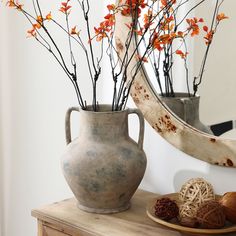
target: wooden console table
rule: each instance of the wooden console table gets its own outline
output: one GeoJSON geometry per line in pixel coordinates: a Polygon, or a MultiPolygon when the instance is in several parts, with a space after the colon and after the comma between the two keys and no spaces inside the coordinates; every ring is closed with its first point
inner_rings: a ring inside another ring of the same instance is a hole
{"type": "MultiPolygon", "coordinates": [[[[146,205],[149,199],[154,198],[156,194],[148,192],[142,190],[138,190],[132,199],[131,203],[131,207],[129,210],[119,213],[106,215],[89,213],[79,210],[76,205],[76,201],[74,198],[54,203],[38,209],[32,210],[32,216],[36,217],[38,221],[38,236],[174,236],[189,235],[191,234],[186,234],[167,228],[156,223],[149,219],[146,214],[146,205]]],[[[232,235],[236,235],[234,234],[227,234],[227,236],[232,235]]]]}

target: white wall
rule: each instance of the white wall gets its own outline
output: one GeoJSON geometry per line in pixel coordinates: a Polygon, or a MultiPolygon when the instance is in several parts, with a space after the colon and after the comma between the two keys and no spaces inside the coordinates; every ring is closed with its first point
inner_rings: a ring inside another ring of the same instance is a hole
{"type": "MultiPolygon", "coordinates": [[[[76,104],[75,94],[71,85],[65,78],[61,70],[45,51],[41,48],[31,39],[26,39],[25,32],[27,28],[24,20],[15,13],[4,8],[0,8],[0,27],[1,31],[0,44],[1,48],[0,75],[0,103],[1,107],[0,120],[1,128],[0,132],[1,176],[1,194],[4,198],[4,208],[0,215],[2,232],[2,236],[31,236],[36,235],[36,220],[30,216],[31,209],[41,205],[64,199],[72,196],[62,175],[60,167],[60,157],[65,147],[64,132],[64,118],[65,112],[68,107],[76,104]]],[[[148,159],[148,165],[145,177],[142,183],[142,188],[163,194],[178,190],[181,184],[189,178],[199,176],[205,177],[214,185],[216,192],[221,193],[232,190],[236,191],[236,184],[233,180],[236,176],[234,169],[212,166],[188,156],[171,146],[150,128],[147,123],[146,127],[144,148],[148,159]]],[[[137,119],[131,119],[130,132],[136,139],[137,131],[137,119]]],[[[104,102],[108,99],[108,83],[104,81],[104,102]]],[[[97,16],[103,10],[96,8],[97,16]]],[[[134,106],[130,100],[129,106],[134,106]]],[[[106,75],[106,81],[110,77],[106,75]]]]}
{"type": "Polygon", "coordinates": [[[35,45],[33,41],[26,39],[25,32],[26,31],[25,22],[22,17],[16,17],[14,12],[1,8],[1,29],[4,29],[1,39],[2,52],[6,52],[1,55],[1,72],[1,132],[2,142],[1,159],[3,163],[3,185],[4,209],[1,211],[3,219],[3,236],[29,235],[36,235],[36,222],[30,215],[31,208],[50,202],[71,196],[60,170],[60,156],[65,145],[64,136],[64,114],[67,107],[75,103],[74,97],[69,83],[66,83],[61,75],[61,71],[51,60],[45,52],[35,45]],[[3,12],[8,15],[2,22],[3,12]],[[7,42],[3,40],[7,34],[7,42]]]}

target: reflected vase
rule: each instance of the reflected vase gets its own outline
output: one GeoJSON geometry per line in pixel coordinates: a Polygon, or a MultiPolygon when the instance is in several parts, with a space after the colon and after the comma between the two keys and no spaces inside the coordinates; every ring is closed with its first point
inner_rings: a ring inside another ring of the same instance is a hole
{"type": "Polygon", "coordinates": [[[196,95],[196,96],[191,95],[190,97],[188,93],[175,93],[175,97],[158,96],[160,97],[160,98],[173,112],[175,114],[184,121],[188,124],[199,130],[209,134],[213,134],[209,127],[201,122],[199,116],[199,110],[200,96],[196,95]]]}
{"type": "Polygon", "coordinates": [[[66,137],[68,145],[62,158],[62,167],[64,176],[67,182],[78,202],[78,207],[84,211],[98,213],[111,213],[123,211],[130,207],[130,200],[137,189],[144,175],[146,167],[146,156],[143,150],[144,120],[140,111],[136,109],[127,109],[123,111],[112,112],[110,106],[106,105],[99,105],[99,111],[95,112],[87,110],[80,110],[77,108],[71,108],[67,111],[66,118],[66,137]],[[139,116],[140,126],[138,143],[129,137],[128,130],[128,115],[134,113],[139,116]],[[72,111],[79,111],[79,132],[78,136],[75,140],[71,141],[70,118],[72,111]]]}

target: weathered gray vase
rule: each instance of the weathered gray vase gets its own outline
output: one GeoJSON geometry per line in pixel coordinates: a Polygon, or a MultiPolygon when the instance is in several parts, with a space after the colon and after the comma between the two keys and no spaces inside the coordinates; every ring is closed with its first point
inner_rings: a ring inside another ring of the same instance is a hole
{"type": "Polygon", "coordinates": [[[127,109],[123,111],[113,112],[109,111],[111,106],[104,105],[100,105],[100,112],[78,110],[78,108],[71,108],[67,111],[66,118],[66,137],[68,145],[66,150],[62,158],[62,169],[67,182],[78,201],[78,207],[83,210],[90,212],[101,213],[111,213],[123,211],[129,208],[131,198],[138,187],[143,177],[146,167],[146,157],[143,148],[144,120],[142,115],[138,109],[127,109]],[[138,144],[128,136],[128,115],[132,113],[138,114],[140,124],[140,130],[138,144]],[[71,142],[70,125],[70,116],[72,111],[79,111],[80,117],[79,126],[80,128],[78,138],[71,142]]]}
{"type": "Polygon", "coordinates": [[[200,121],[199,114],[199,110],[200,96],[190,96],[189,97],[187,93],[175,93],[176,97],[166,97],[160,96],[162,101],[180,118],[187,123],[201,131],[211,134],[212,134],[212,132],[209,127],[205,125],[200,121]]]}

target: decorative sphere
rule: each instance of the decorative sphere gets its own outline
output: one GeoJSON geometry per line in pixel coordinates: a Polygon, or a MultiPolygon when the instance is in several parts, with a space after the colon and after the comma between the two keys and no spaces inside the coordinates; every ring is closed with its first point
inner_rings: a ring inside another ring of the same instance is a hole
{"type": "Polygon", "coordinates": [[[229,221],[235,224],[236,222],[236,192],[228,192],[223,195],[224,196],[220,199],[219,203],[223,206],[226,217],[229,221]]]}
{"type": "Polygon", "coordinates": [[[157,199],[155,206],[155,215],[161,219],[166,220],[168,220],[167,221],[177,217],[179,213],[179,209],[175,201],[172,200],[168,198],[160,198],[162,199],[157,199]]]}
{"type": "Polygon", "coordinates": [[[203,203],[215,199],[215,196],[213,188],[211,184],[206,181],[202,178],[193,178],[186,182],[182,187],[180,191],[179,196],[180,201],[184,202],[185,203],[193,204],[197,207],[198,207],[203,203]]]}
{"type": "Polygon", "coordinates": [[[211,229],[222,228],[225,224],[226,219],[223,208],[220,204],[220,203],[214,200],[210,201],[209,201],[202,204],[199,208],[196,215],[197,220],[202,228],[207,228],[211,229]]]}

